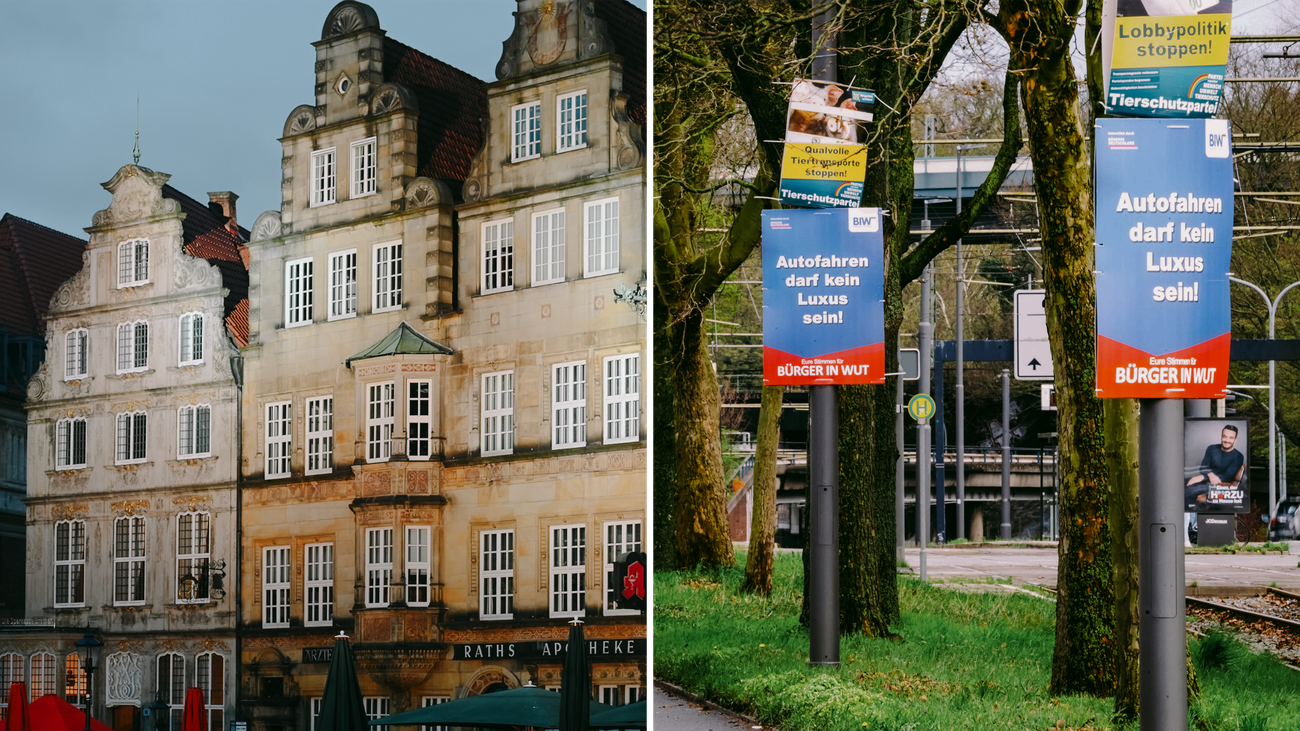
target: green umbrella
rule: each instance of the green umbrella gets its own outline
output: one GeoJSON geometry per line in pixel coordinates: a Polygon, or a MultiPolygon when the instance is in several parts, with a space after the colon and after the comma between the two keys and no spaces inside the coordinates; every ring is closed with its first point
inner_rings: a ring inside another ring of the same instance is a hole
{"type": "MultiPolygon", "coordinates": [[[[560,713],[560,694],[530,685],[525,687],[473,696],[405,712],[370,722],[371,726],[394,725],[437,725],[470,727],[492,729],[508,729],[520,726],[552,729],[557,727],[560,713]]],[[[602,712],[614,709],[608,705],[591,703],[593,710],[598,709],[602,712]]]]}
{"type": "Polygon", "coordinates": [[[582,621],[575,618],[571,624],[561,678],[561,701],[559,711],[559,731],[587,731],[590,714],[591,698],[591,673],[587,645],[582,628],[582,621]]]}
{"type": "Polygon", "coordinates": [[[341,632],[336,640],[321,704],[321,709],[315,727],[318,731],[355,731],[366,727],[367,718],[357,676],[354,657],[346,636],[341,632]]]}
{"type": "Polygon", "coordinates": [[[590,719],[590,728],[606,730],[619,729],[645,729],[647,725],[647,701],[643,700],[638,702],[615,708],[609,711],[593,712],[590,719]]]}

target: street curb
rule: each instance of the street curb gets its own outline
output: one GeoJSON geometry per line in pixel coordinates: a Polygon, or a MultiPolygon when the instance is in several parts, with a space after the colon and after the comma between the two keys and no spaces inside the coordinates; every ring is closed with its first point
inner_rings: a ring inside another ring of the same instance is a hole
{"type": "Polygon", "coordinates": [[[758,726],[767,731],[778,731],[776,727],[762,725],[757,719],[721,706],[675,685],[660,679],[654,679],[654,685],[658,688],[696,704],[717,712],[727,715],[744,722],[751,726],[758,726]]]}

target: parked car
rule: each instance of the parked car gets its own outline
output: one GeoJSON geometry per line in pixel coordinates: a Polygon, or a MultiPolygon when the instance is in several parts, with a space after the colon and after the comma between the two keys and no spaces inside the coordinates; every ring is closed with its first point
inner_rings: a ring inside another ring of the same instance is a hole
{"type": "Polygon", "coordinates": [[[1300,497],[1290,497],[1279,503],[1277,513],[1270,522],[1267,536],[1269,541],[1294,540],[1300,540],[1300,497]]]}

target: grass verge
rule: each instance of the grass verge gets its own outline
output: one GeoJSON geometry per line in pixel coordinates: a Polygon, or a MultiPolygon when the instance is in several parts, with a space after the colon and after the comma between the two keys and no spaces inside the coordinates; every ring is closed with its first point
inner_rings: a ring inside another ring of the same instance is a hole
{"type": "MultiPolygon", "coordinates": [[[[803,571],[798,554],[777,554],[772,596],[765,598],[738,593],[742,570],[662,572],[655,575],[655,675],[721,704],[741,710],[785,731],[920,731],[924,729],[1005,729],[1043,731],[1062,729],[1113,729],[1111,698],[1055,697],[1047,693],[1056,609],[1052,601],[1022,593],[981,594],[951,591],[900,576],[901,621],[893,628],[898,640],[848,636],[841,643],[841,667],[829,670],[808,667],[808,632],[798,624],[803,571]]],[[[1224,645],[1221,637],[1208,666],[1201,670],[1202,701],[1192,709],[1193,729],[1289,729],[1300,714],[1300,676],[1273,659],[1224,645]]]]}

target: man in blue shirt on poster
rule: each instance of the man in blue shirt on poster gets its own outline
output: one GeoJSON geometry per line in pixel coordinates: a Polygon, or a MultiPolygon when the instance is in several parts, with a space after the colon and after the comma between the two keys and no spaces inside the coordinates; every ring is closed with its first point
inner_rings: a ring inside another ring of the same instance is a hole
{"type": "Polygon", "coordinates": [[[1241,479],[1244,465],[1244,455],[1234,447],[1238,436],[1238,428],[1233,425],[1225,425],[1221,433],[1221,442],[1217,445],[1213,444],[1207,447],[1197,474],[1191,477],[1186,484],[1185,493],[1185,500],[1189,509],[1193,507],[1202,508],[1207,504],[1207,492],[1211,486],[1235,487],[1241,479]]]}

